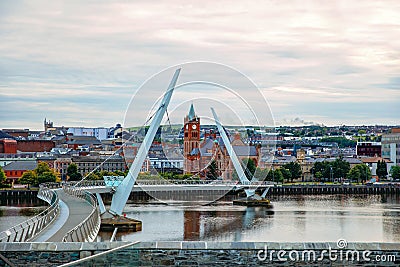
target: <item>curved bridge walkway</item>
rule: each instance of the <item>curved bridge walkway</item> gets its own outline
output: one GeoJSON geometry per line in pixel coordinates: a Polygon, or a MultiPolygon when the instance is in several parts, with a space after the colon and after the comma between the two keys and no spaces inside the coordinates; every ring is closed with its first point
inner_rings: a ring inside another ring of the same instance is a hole
{"type": "Polygon", "coordinates": [[[59,189],[56,191],[60,200],[60,212],[59,217],[55,219],[54,223],[47,228],[41,233],[32,241],[37,242],[62,242],[64,237],[70,230],[74,228],[88,217],[92,210],[92,206],[88,202],[83,199],[75,197],[65,193],[63,189],[59,189]]]}

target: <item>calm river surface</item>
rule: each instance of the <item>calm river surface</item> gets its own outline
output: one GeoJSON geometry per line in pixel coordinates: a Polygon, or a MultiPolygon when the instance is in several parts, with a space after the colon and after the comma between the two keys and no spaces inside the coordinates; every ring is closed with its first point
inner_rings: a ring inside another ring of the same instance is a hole
{"type": "Polygon", "coordinates": [[[36,214],[40,213],[40,212],[46,208],[45,206],[27,207],[19,206],[0,206],[0,232],[8,229],[18,224],[23,222],[36,214]]]}
{"type": "MultiPolygon", "coordinates": [[[[289,242],[312,241],[336,241],[343,238],[349,241],[356,241],[367,242],[371,241],[390,242],[400,242],[400,197],[367,196],[331,195],[313,196],[294,196],[276,197],[272,199],[274,207],[271,211],[261,207],[251,208],[239,206],[234,206],[229,202],[220,202],[213,206],[202,206],[191,203],[171,203],[170,205],[150,204],[127,205],[125,209],[128,217],[139,219],[144,223],[142,232],[118,233],[117,240],[132,241],[173,241],[192,240],[215,241],[270,241],[289,242]]],[[[0,206],[0,232],[27,219],[26,212],[27,206],[14,207],[0,206]]],[[[111,232],[101,232],[97,241],[110,240],[111,232]]],[[[42,205],[34,209],[44,209],[42,205]]]]}
{"type": "MultiPolygon", "coordinates": [[[[142,232],[118,233],[117,240],[132,241],[174,241],[191,240],[214,241],[269,241],[290,242],[313,241],[336,241],[343,238],[349,241],[356,241],[367,242],[371,241],[390,242],[400,242],[400,197],[329,195],[324,196],[303,196],[277,197],[272,199],[274,207],[272,212],[261,207],[251,208],[234,206],[229,202],[222,202],[214,206],[203,206],[187,203],[176,203],[169,205],[151,204],[129,205],[125,208],[128,217],[141,220],[143,224],[142,232]]],[[[109,240],[112,234],[108,232],[100,232],[98,240],[109,240]]]]}

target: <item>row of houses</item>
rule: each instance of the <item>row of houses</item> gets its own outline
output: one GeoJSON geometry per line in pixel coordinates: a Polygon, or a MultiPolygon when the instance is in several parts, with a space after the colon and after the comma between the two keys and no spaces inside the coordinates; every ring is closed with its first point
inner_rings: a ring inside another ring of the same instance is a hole
{"type": "MultiPolygon", "coordinates": [[[[113,172],[118,171],[125,172],[130,166],[133,160],[126,160],[126,158],[119,154],[113,155],[93,155],[81,156],[77,155],[73,156],[69,155],[59,155],[48,153],[36,152],[38,153],[0,154],[0,166],[4,170],[7,177],[6,183],[13,184],[27,171],[34,170],[40,162],[45,162],[59,174],[62,180],[67,180],[67,169],[69,165],[73,163],[77,165],[78,171],[83,177],[94,171],[102,171],[113,172]]],[[[141,172],[149,172],[153,171],[160,172],[169,172],[182,173],[183,163],[183,159],[175,158],[159,157],[153,154],[146,158],[142,165],[141,172]]]]}
{"type": "MultiPolygon", "coordinates": [[[[100,141],[97,137],[82,128],[73,134],[66,131],[64,135],[54,135],[48,140],[28,140],[16,135],[21,134],[17,131],[0,132],[0,165],[5,171],[10,183],[16,181],[24,172],[35,168],[39,162],[45,162],[52,168],[59,173],[62,179],[66,179],[67,167],[74,162],[78,167],[78,171],[84,176],[94,170],[117,171],[126,171],[132,163],[140,144],[132,142],[121,147],[123,132],[118,124],[114,131],[121,131],[121,136],[117,138],[108,138],[100,141]],[[79,134],[89,134],[83,136],[79,134]]],[[[377,162],[383,160],[387,163],[388,169],[395,164],[399,164],[400,152],[400,130],[395,128],[391,132],[382,136],[382,143],[360,142],[355,149],[347,148],[339,150],[337,146],[328,144],[316,144],[312,147],[298,147],[298,143],[279,143],[283,147],[268,146],[274,140],[269,140],[265,143],[245,143],[238,132],[231,135],[232,145],[236,153],[241,159],[250,158],[261,168],[279,168],[285,164],[292,162],[298,162],[302,169],[301,181],[310,181],[314,180],[312,168],[317,161],[333,161],[339,152],[352,167],[358,164],[365,164],[369,166],[373,175],[375,175],[377,162]]],[[[215,160],[219,169],[224,175],[223,179],[232,179],[233,167],[225,148],[216,132],[212,131],[200,138],[200,122],[192,106],[189,114],[184,118],[183,145],[154,143],[142,167],[142,172],[150,172],[154,170],[160,172],[167,172],[201,174],[211,160],[215,160]]],[[[64,129],[52,127],[52,123],[47,122],[46,132],[54,131],[53,134],[64,129]]]]}

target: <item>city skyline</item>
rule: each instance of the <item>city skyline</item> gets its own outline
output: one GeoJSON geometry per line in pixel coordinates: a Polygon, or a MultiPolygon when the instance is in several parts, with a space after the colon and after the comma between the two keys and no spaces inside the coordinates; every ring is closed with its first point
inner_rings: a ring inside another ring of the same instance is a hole
{"type": "MultiPolygon", "coordinates": [[[[231,5],[227,2],[189,3],[182,4],[170,2],[148,3],[126,3],[114,1],[101,3],[8,1],[0,3],[0,33],[3,41],[0,45],[1,122],[1,128],[19,128],[42,129],[45,116],[59,126],[109,127],[124,122],[125,111],[133,94],[146,79],[168,67],[186,62],[197,61],[217,62],[235,68],[251,79],[258,87],[270,105],[276,125],[294,125],[323,124],[328,126],[339,125],[399,125],[400,104],[400,43],[396,37],[400,37],[400,5],[397,1],[350,3],[344,2],[330,3],[308,2],[283,3],[265,2],[231,5]]],[[[143,103],[148,109],[142,108],[137,125],[123,125],[127,127],[141,125],[156,100],[165,90],[168,84],[168,80],[160,82],[159,95],[143,103]]],[[[185,101],[181,111],[171,112],[171,123],[182,123],[182,112],[187,112],[190,100],[176,94],[176,100],[185,101]]],[[[223,124],[235,124],[235,119],[222,112],[223,124]]],[[[224,99],[227,95],[223,91],[215,93],[215,99],[224,99]]],[[[195,92],[200,97],[205,88],[197,88],[195,92]]],[[[206,114],[199,103],[199,114],[206,114]]],[[[238,88],[245,95],[247,87],[238,88]]],[[[228,76],[226,80],[235,80],[228,76]]]]}

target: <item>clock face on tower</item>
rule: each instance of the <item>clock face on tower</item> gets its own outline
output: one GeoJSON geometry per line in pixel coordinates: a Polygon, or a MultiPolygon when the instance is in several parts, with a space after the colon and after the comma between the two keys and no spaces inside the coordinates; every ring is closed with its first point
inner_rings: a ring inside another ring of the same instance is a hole
{"type": "Polygon", "coordinates": [[[192,129],[196,129],[197,127],[194,123],[192,126],[192,129]]]}

